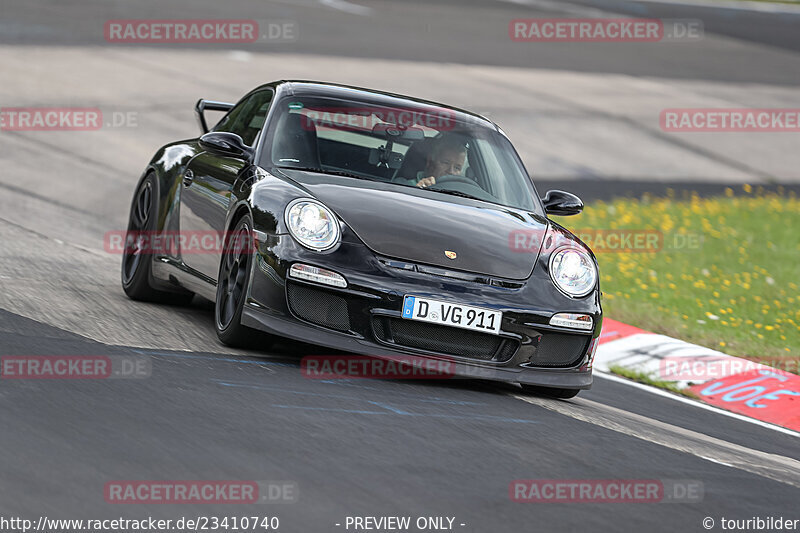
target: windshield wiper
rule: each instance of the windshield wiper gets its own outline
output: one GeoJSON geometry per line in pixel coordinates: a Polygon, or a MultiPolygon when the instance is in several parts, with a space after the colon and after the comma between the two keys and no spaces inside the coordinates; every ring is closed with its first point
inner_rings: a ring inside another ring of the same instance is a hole
{"type": "Polygon", "coordinates": [[[482,201],[488,201],[486,200],[460,191],[440,189],[427,188],[423,188],[424,191],[426,189],[435,192],[452,195],[475,200],[482,201]]]}
{"type": "Polygon", "coordinates": [[[347,177],[372,181],[380,181],[373,178],[367,177],[344,171],[334,170],[328,170],[319,168],[303,167],[288,166],[282,165],[278,165],[278,168],[292,170],[305,171],[347,177]]]}

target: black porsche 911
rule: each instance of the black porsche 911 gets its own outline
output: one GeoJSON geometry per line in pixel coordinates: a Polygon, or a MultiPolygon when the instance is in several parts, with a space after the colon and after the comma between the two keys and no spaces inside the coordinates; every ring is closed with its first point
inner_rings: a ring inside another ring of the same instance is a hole
{"type": "Polygon", "coordinates": [[[542,200],[508,138],[493,122],[473,113],[419,99],[353,87],[306,81],[279,81],[256,88],[235,104],[199,100],[196,109],[203,136],[166,145],[155,154],[140,180],[133,198],[122,265],[122,286],[130,298],[149,301],[186,300],[197,294],[215,302],[216,333],[224,344],[243,345],[257,329],[262,343],[278,336],[378,358],[409,356],[450,361],[458,375],[516,383],[539,393],[567,399],[592,385],[592,361],[602,323],[597,264],[592,252],[578,238],[546,216],[579,214],[584,205],[574,194],[551,190],[542,200]],[[191,241],[210,235],[221,236],[222,245],[200,253],[189,249],[191,241]],[[209,132],[205,115],[209,109],[226,113],[209,132]],[[154,235],[169,240],[170,246],[150,247],[154,235]]]}

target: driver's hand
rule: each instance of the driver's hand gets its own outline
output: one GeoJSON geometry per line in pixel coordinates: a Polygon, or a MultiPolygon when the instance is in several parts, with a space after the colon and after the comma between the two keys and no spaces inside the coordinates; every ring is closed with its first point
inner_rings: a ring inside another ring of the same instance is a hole
{"type": "Polygon", "coordinates": [[[435,177],[432,176],[418,180],[417,187],[424,188],[435,184],[437,182],[436,181],[435,177]]]}

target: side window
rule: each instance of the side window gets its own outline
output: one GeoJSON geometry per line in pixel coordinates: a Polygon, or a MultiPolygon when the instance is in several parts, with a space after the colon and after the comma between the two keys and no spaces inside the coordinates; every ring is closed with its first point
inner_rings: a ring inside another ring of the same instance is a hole
{"type": "Polygon", "coordinates": [[[252,146],[256,139],[264,123],[273,95],[272,91],[267,90],[255,93],[232,109],[213,130],[216,131],[229,132],[238,134],[246,144],[252,146]]]}
{"type": "Polygon", "coordinates": [[[232,108],[215,126],[211,128],[211,131],[226,132],[233,132],[232,127],[236,119],[244,108],[247,102],[246,101],[240,103],[232,108]]]}

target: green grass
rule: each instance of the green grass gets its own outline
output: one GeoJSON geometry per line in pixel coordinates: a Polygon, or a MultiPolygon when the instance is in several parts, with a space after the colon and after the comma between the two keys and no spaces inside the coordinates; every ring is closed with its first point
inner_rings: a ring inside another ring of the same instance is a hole
{"type": "Polygon", "coordinates": [[[613,364],[609,369],[612,373],[633,381],[647,385],[652,386],[694,399],[700,398],[691,391],[685,389],[681,389],[676,386],[674,382],[659,380],[653,378],[650,374],[643,372],[624,368],[613,364]]]}
{"type": "Polygon", "coordinates": [[[800,202],[794,195],[753,194],[747,184],[739,191],[727,190],[725,196],[703,199],[693,195],[680,198],[621,199],[589,204],[582,215],[557,218],[560,223],[573,230],[624,228],[660,231],[665,237],[664,248],[656,253],[637,252],[629,253],[600,252],[595,248],[599,264],[604,311],[608,317],[652,331],[676,337],[734,355],[769,363],[776,360],[798,359],[800,351],[800,202]],[[697,249],[673,248],[669,245],[675,235],[697,235],[703,240],[697,249]]]}

